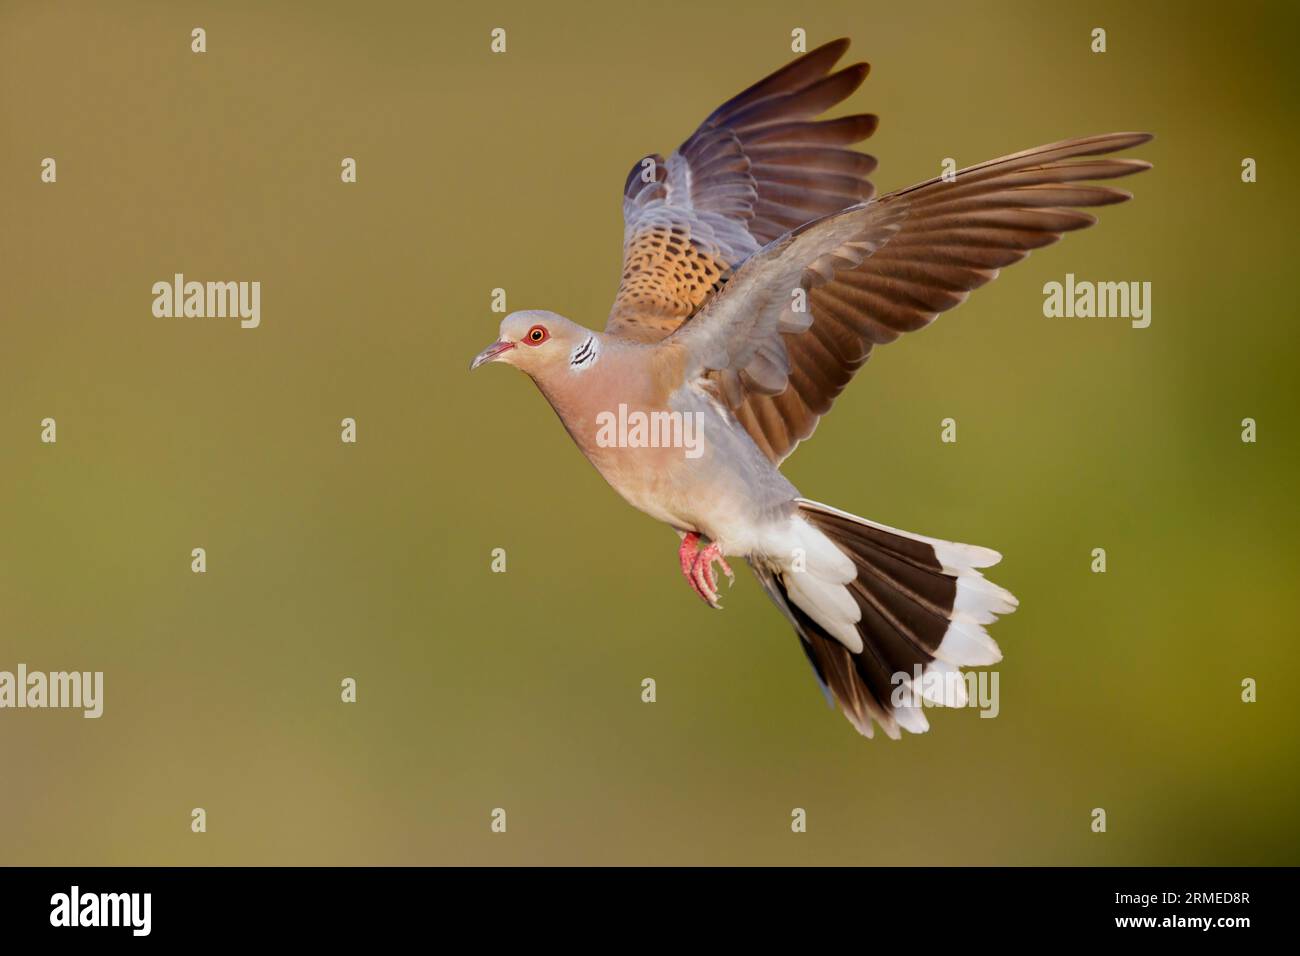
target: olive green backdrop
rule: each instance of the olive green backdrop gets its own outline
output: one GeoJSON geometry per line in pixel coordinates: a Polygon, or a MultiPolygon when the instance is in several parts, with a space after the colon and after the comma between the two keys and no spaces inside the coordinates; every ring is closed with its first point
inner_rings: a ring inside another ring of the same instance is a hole
{"type": "Polygon", "coordinates": [[[1297,862],[1297,361],[1294,17],[1287,4],[817,3],[813,4],[0,3],[0,668],[104,670],[105,714],[0,710],[0,862],[17,864],[454,863],[1208,864],[1297,862]],[[1033,256],[930,328],[879,352],[787,471],[806,494],[904,529],[997,547],[1006,557],[990,576],[1020,596],[1021,610],[999,624],[1001,716],[932,711],[929,735],[867,742],[824,703],[792,633],[744,571],[720,613],[708,611],[679,579],[675,535],[623,504],[580,456],[529,381],[509,368],[466,373],[469,358],[496,335],[490,290],[600,326],[618,279],[624,174],[647,151],[669,152],[715,105],[788,59],[796,26],[815,44],[847,33],[873,73],[850,107],[879,113],[877,186],[884,192],[938,174],[944,156],[966,165],[1067,136],[1127,129],[1156,131],[1133,203],[1101,211],[1101,225],[1033,256]],[[197,280],[260,280],[263,324],[153,318],[151,285],[178,272],[197,280]],[[1153,323],[1042,317],[1043,282],[1080,279],[1152,281],[1153,323]],[[959,421],[958,444],[938,441],[943,417],[959,421]],[[507,29],[508,53],[489,53],[491,28],[507,29]],[[340,183],[342,157],[356,157],[359,182],[340,183]],[[1108,29],[1108,53],[1089,52],[1094,26],[1108,29]],[[44,417],[58,419],[57,445],[39,442],[44,417]],[[42,158],[58,160],[57,184],[39,182],[42,158]],[[791,808],[808,810],[808,833],[790,832],[791,808]],[[208,833],[190,832],[191,808],[206,808],[208,833]],[[207,548],[208,573],[190,572],[193,547],[207,548]],[[1108,550],[1108,573],[1089,572],[1094,547],[1108,550]],[[508,810],[508,833],[489,832],[494,807],[508,810]],[[345,416],[358,420],[358,443],[339,442],[345,416]],[[1259,442],[1240,441],[1242,418],[1259,421],[1259,442]],[[357,704],[339,701],[345,676],[358,679],[357,704]],[[1258,159],[1259,182],[1240,182],[1245,156],[1258,159]],[[209,52],[190,53],[190,29],[202,26],[209,52]],[[642,678],[658,680],[658,702],[641,703],[642,678]],[[1108,833],[1090,832],[1094,807],[1107,809],[1108,833]],[[1258,680],[1258,703],[1240,702],[1245,677],[1258,680]],[[490,573],[496,547],[507,549],[508,572],[490,573]]]}

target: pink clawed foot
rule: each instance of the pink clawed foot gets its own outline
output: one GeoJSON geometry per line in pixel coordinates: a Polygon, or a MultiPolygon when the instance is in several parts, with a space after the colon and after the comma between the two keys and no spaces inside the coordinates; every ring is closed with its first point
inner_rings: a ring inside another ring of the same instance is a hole
{"type": "Polygon", "coordinates": [[[734,584],[734,573],[722,555],[719,546],[715,542],[710,544],[697,555],[691,574],[691,578],[697,593],[713,608],[720,609],[721,605],[718,601],[717,584],[712,565],[716,561],[726,576],[730,585],[734,584]]]}
{"type": "Polygon", "coordinates": [[[699,534],[691,532],[684,536],[679,554],[682,571],[693,591],[715,610],[721,608],[718,598],[716,578],[712,566],[716,561],[726,576],[730,584],[734,584],[734,573],[723,557],[717,543],[711,543],[697,553],[696,549],[700,538],[699,534]]]}

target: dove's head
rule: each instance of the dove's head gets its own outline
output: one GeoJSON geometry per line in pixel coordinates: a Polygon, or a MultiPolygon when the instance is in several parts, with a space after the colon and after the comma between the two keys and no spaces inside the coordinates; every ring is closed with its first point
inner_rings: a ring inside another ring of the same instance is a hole
{"type": "Polygon", "coordinates": [[[594,359],[594,333],[555,313],[539,310],[513,312],[501,321],[499,339],[477,355],[471,365],[471,370],[490,362],[501,362],[513,365],[539,381],[569,372],[591,360],[583,350],[585,344],[594,359]]]}

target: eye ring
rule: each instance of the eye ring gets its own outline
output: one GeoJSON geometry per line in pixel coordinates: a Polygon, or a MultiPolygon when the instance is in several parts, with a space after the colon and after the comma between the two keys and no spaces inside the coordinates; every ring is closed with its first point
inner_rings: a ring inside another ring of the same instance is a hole
{"type": "Polygon", "coordinates": [[[532,346],[536,346],[541,344],[549,338],[549,333],[545,327],[541,325],[534,325],[528,332],[525,337],[525,341],[532,346]]]}

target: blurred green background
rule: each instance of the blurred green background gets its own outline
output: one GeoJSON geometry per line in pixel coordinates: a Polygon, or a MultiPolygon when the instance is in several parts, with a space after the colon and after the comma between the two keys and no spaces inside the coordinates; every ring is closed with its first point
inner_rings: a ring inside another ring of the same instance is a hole
{"type": "Polygon", "coordinates": [[[69,711],[0,711],[0,862],[12,864],[458,863],[1203,864],[1297,863],[1297,696],[1297,317],[1294,297],[1295,17],[1292,4],[844,3],[613,5],[180,2],[0,3],[0,269],[0,668],[104,670],[106,715],[96,722],[69,711]],[[999,548],[1006,558],[990,576],[1023,602],[992,631],[1002,648],[1000,717],[931,710],[931,734],[866,741],[823,702],[794,636],[746,572],[713,614],[679,580],[675,535],[622,503],[574,448],[531,383],[509,368],[466,373],[468,359],[496,335],[490,290],[600,326],[618,281],[623,177],[645,152],[670,151],[715,105],[787,60],[796,26],[815,44],[846,34],[873,72],[849,108],[880,113],[875,181],[881,192],[1039,143],[1100,131],[1152,129],[1155,170],[1127,182],[1137,200],[1102,212],[1100,226],[1036,254],[931,328],[880,351],[786,471],[807,495],[901,528],[999,548]],[[152,317],[150,285],[177,272],[194,279],[262,281],[262,326],[152,317]],[[1069,271],[1082,279],[1152,281],[1153,323],[1042,317],[1042,286],[1069,271]],[[939,421],[957,418],[959,443],[940,444],[939,421]],[[342,677],[358,679],[359,703],[339,702],[342,677]],[[808,809],[808,833],[790,833],[790,808],[808,809]],[[358,444],[339,442],[342,417],[358,419],[358,444]],[[342,157],[358,159],[358,183],[339,183],[342,157]],[[489,30],[507,29],[508,53],[489,53],[489,30]],[[57,445],[39,443],[43,417],[58,419],[57,445]],[[190,833],[190,808],[207,809],[208,833],[190,833]],[[207,548],[208,573],[190,573],[191,548],[207,548]],[[58,184],[38,181],[45,156],[58,159],[58,184]],[[1258,680],[1259,703],[1240,703],[1242,678],[1258,680]],[[1094,26],[1108,29],[1108,53],[1089,52],[1094,26]],[[506,835],[488,831],[493,807],[509,812],[506,835]],[[1108,550],[1109,572],[1089,572],[1092,548],[1108,550]],[[1239,181],[1245,156],[1259,161],[1259,183],[1239,181]],[[1090,832],[1091,808],[1107,809],[1108,833],[1090,832]],[[189,52],[193,27],[207,29],[207,54],[189,52]],[[1259,443],[1240,442],[1245,416],[1259,421],[1259,443]],[[658,703],[640,702],[642,678],[658,680],[658,703]],[[508,550],[508,573],[490,573],[495,547],[508,550]]]}

